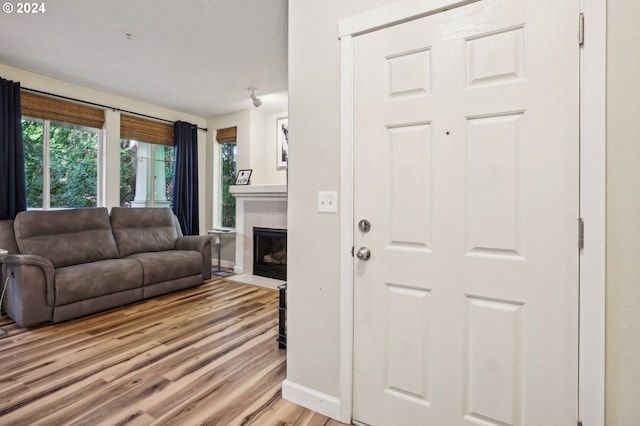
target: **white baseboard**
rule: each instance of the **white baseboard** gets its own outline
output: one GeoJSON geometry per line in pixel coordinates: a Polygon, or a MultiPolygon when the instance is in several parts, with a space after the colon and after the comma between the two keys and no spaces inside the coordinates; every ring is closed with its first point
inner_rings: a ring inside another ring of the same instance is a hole
{"type": "Polygon", "coordinates": [[[340,400],[337,398],[285,379],[282,385],[282,398],[336,420],[340,420],[340,400]]]}
{"type": "MultiPolygon", "coordinates": [[[[221,267],[226,268],[230,268],[230,269],[235,267],[235,262],[229,261],[221,260],[221,267]]],[[[212,267],[218,267],[218,264],[217,259],[212,259],[212,267]]]]}
{"type": "Polygon", "coordinates": [[[233,281],[271,289],[277,291],[279,286],[285,283],[285,281],[272,279],[260,276],[245,274],[236,274],[228,278],[233,281]]]}

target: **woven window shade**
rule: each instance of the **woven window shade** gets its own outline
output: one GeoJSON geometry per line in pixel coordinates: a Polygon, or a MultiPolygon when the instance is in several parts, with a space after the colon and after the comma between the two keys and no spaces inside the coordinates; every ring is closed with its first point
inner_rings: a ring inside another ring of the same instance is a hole
{"type": "Polygon", "coordinates": [[[218,129],[216,132],[216,141],[221,144],[227,143],[231,143],[236,142],[237,138],[237,127],[230,127],[232,128],[218,129]]]}
{"type": "Polygon", "coordinates": [[[105,123],[104,110],[70,102],[38,95],[24,91],[21,91],[21,99],[22,115],[28,117],[73,124],[101,129],[105,123]]]}
{"type": "Polygon", "coordinates": [[[172,124],[163,123],[146,119],[122,114],[120,122],[120,137],[123,139],[130,139],[142,142],[174,146],[174,128],[172,124]]]}

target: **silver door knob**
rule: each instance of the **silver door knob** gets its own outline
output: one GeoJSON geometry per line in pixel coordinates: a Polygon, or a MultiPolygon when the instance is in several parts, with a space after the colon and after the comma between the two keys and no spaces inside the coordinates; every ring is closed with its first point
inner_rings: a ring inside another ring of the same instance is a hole
{"type": "Polygon", "coordinates": [[[362,247],[360,248],[359,248],[356,254],[357,258],[361,260],[366,261],[370,259],[371,255],[371,254],[370,250],[366,247],[362,247]]]}

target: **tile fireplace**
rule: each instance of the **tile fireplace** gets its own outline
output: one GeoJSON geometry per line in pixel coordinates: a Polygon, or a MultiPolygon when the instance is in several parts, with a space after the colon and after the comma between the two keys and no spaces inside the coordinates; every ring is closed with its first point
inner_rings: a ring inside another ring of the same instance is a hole
{"type": "Polygon", "coordinates": [[[234,273],[254,275],[254,243],[253,228],[266,228],[287,230],[287,190],[286,185],[240,185],[230,187],[230,193],[236,197],[236,251],[234,273]]]}

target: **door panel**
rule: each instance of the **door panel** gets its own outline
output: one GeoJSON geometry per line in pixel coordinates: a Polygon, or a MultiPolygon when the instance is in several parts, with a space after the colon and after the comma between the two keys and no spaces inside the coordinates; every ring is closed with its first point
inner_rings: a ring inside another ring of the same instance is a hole
{"type": "Polygon", "coordinates": [[[393,127],[388,129],[387,146],[390,174],[389,203],[389,249],[413,248],[418,249],[429,249],[431,245],[431,167],[429,163],[431,158],[430,134],[432,127],[428,124],[413,124],[404,126],[393,127]]]}
{"type": "Polygon", "coordinates": [[[578,201],[578,47],[576,36],[579,3],[545,0],[485,0],[354,37],[354,223],[366,218],[372,225],[367,233],[354,229],[355,248],[367,247],[372,251],[369,261],[354,259],[354,419],[373,425],[504,425],[573,424],[577,421],[578,263],[577,235],[578,201]]]}
{"type": "Polygon", "coordinates": [[[467,321],[467,331],[465,353],[467,357],[466,361],[465,392],[466,402],[465,411],[468,415],[469,420],[474,420],[474,416],[489,419],[500,424],[517,424],[522,413],[519,412],[521,405],[523,353],[522,344],[522,303],[490,300],[467,296],[466,311],[467,321]]]}
{"type": "Polygon", "coordinates": [[[467,118],[468,180],[468,253],[480,256],[510,256],[522,258],[522,249],[523,225],[522,220],[524,195],[522,170],[524,149],[524,112],[467,118]]]}

